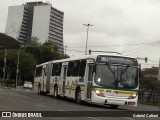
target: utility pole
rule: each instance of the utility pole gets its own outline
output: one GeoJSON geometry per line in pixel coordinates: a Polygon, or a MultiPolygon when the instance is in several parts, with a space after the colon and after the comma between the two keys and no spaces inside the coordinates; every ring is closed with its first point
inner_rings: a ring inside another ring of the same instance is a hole
{"type": "Polygon", "coordinates": [[[88,38],[89,27],[91,26],[95,26],[93,25],[92,25],[88,23],[89,24],[84,24],[82,25],[87,26],[87,35],[86,42],[86,46],[85,55],[87,55],[87,50],[88,38]]]}
{"type": "Polygon", "coordinates": [[[5,47],[1,46],[0,47],[3,48],[4,48],[5,52],[4,57],[4,61],[3,74],[3,79],[2,83],[4,86],[5,80],[6,68],[6,63],[7,53],[7,49],[5,47]]]}
{"type": "Polygon", "coordinates": [[[65,57],[66,55],[66,50],[67,46],[65,46],[65,57]]]}
{"type": "Polygon", "coordinates": [[[21,46],[18,50],[18,55],[17,62],[16,75],[16,79],[15,88],[17,88],[17,84],[19,72],[19,61],[20,49],[26,46],[21,46]]]}

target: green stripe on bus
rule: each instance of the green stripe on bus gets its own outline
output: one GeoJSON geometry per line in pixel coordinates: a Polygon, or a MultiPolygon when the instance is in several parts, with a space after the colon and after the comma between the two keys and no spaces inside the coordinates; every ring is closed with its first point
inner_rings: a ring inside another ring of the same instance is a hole
{"type": "Polygon", "coordinates": [[[133,91],[133,89],[129,89],[117,88],[111,88],[99,86],[92,86],[92,88],[100,88],[104,89],[117,90],[130,91],[137,92],[139,91],[134,89],[133,91]]]}
{"type": "MultiPolygon", "coordinates": [[[[100,86],[92,86],[93,90],[95,88],[107,89],[114,90],[120,90],[127,91],[138,92],[138,90],[129,89],[117,88],[111,88],[100,86]]],[[[77,84],[77,86],[86,86],[83,84],[77,84]]]]}

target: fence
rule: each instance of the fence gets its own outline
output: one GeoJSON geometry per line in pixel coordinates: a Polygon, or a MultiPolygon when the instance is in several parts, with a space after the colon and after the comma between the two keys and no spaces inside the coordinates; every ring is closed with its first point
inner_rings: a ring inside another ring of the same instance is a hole
{"type": "Polygon", "coordinates": [[[156,91],[156,90],[151,89],[149,90],[140,90],[139,93],[139,102],[141,103],[150,104],[158,106],[160,105],[160,91],[156,91]]]}

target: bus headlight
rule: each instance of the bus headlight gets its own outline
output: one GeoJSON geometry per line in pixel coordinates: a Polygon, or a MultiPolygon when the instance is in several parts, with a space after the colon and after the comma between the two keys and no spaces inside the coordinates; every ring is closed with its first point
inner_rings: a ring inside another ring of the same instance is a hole
{"type": "Polygon", "coordinates": [[[138,93],[135,93],[131,95],[127,98],[129,99],[133,99],[136,98],[137,94],[138,93]]]}
{"type": "Polygon", "coordinates": [[[103,97],[105,97],[105,95],[101,92],[99,92],[101,91],[97,89],[93,91],[97,94],[96,95],[103,97]]]}

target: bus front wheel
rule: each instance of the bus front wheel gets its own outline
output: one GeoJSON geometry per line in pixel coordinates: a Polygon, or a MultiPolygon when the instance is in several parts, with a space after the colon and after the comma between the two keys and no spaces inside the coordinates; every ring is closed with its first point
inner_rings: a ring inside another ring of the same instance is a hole
{"type": "Polygon", "coordinates": [[[38,85],[38,94],[41,95],[42,95],[41,86],[42,85],[38,85]]]}
{"type": "Polygon", "coordinates": [[[81,90],[79,88],[76,93],[76,102],[79,104],[81,104],[82,100],[81,102],[81,90]]]}

